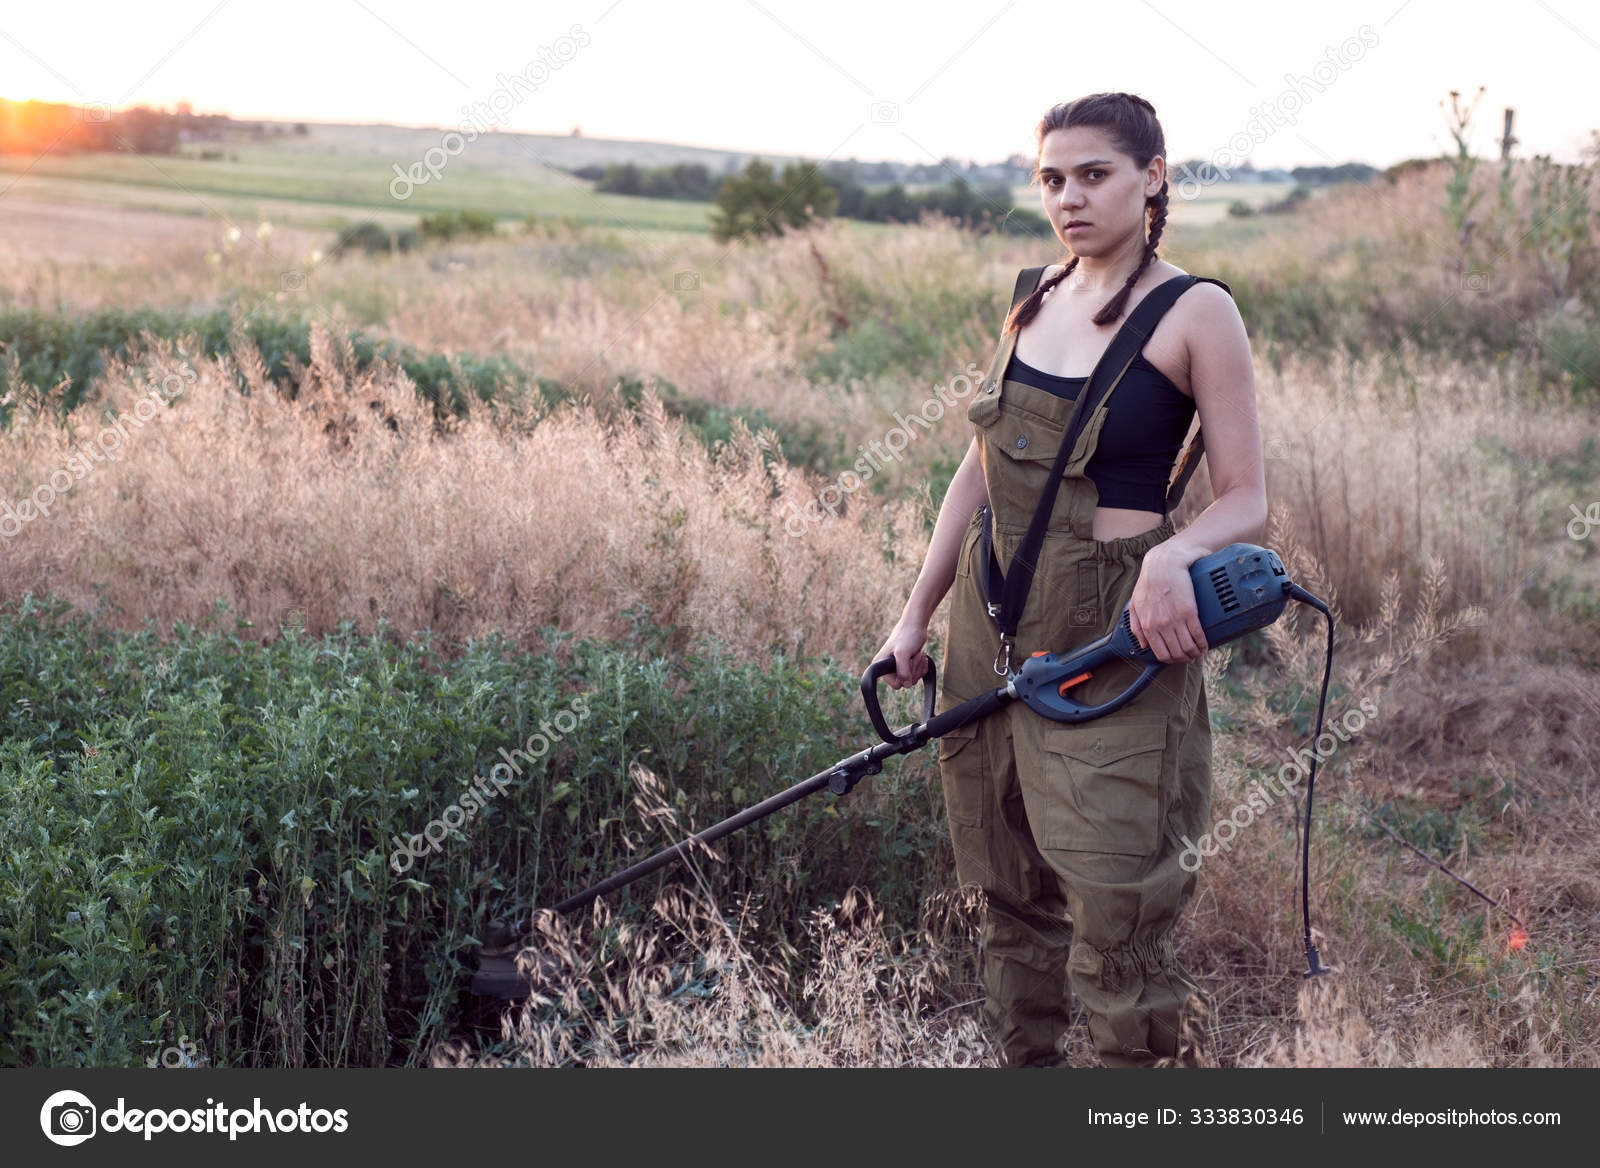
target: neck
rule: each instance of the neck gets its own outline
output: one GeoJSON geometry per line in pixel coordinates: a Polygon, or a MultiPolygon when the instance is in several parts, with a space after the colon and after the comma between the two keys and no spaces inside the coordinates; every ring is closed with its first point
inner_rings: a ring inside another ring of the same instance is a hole
{"type": "Polygon", "coordinates": [[[1075,287],[1086,290],[1104,290],[1110,288],[1120,288],[1138,267],[1143,257],[1146,241],[1144,231],[1135,233],[1111,252],[1097,256],[1081,256],[1069,280],[1075,287]]]}

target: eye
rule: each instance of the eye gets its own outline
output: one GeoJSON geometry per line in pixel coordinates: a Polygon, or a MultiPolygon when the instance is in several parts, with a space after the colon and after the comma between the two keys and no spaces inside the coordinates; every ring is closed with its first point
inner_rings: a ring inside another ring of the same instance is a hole
{"type": "Polygon", "coordinates": [[[1085,172],[1089,175],[1103,175],[1107,172],[1099,169],[1094,169],[1087,172],[1085,172]]]}

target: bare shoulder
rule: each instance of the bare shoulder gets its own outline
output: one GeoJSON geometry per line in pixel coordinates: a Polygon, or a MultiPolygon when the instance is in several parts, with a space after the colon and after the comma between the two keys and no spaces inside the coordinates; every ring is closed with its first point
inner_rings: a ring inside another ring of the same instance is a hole
{"type": "MultiPolygon", "coordinates": [[[[1164,370],[1181,391],[1198,400],[1196,392],[1202,384],[1215,380],[1218,370],[1226,370],[1226,376],[1235,380],[1244,375],[1250,364],[1250,348],[1245,327],[1230,292],[1207,280],[1199,280],[1184,289],[1169,314],[1170,332],[1166,344],[1175,350],[1172,355],[1176,369],[1164,370]]],[[[1189,274],[1173,267],[1171,272],[1158,275],[1158,282],[1189,274]]]]}
{"type": "Polygon", "coordinates": [[[1232,315],[1238,315],[1234,299],[1230,292],[1217,284],[1206,280],[1199,280],[1187,291],[1182,299],[1212,312],[1223,311],[1232,315]]]}
{"type": "Polygon", "coordinates": [[[1192,383],[1196,384],[1221,376],[1234,380],[1247,379],[1251,365],[1251,353],[1247,330],[1235,302],[1228,291],[1213,283],[1202,281],[1187,289],[1178,302],[1182,309],[1179,326],[1192,383]]]}
{"type": "Polygon", "coordinates": [[[1184,329],[1191,338],[1229,334],[1235,331],[1243,332],[1243,323],[1232,295],[1217,284],[1202,280],[1187,289],[1178,302],[1183,306],[1185,323],[1194,327],[1184,329]]]}

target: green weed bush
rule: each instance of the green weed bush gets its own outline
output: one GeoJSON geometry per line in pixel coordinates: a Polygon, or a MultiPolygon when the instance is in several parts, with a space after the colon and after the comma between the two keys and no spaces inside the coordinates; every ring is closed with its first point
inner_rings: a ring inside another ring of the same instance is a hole
{"type": "Polygon", "coordinates": [[[422,239],[442,242],[458,238],[473,238],[493,236],[497,229],[495,216],[485,212],[470,210],[442,211],[421,217],[418,224],[418,231],[422,239]]]}
{"type": "MultiPolygon", "coordinates": [[[[654,654],[666,633],[639,617],[639,635],[625,648],[548,631],[548,653],[517,653],[498,637],[473,643],[448,660],[426,640],[403,644],[342,630],[319,641],[286,636],[263,646],[217,611],[204,627],[115,635],[32,597],[0,616],[0,1055],[2,1065],[136,1065],[182,1034],[215,1066],[414,1065],[472,1009],[462,962],[490,920],[514,921],[675,840],[644,823],[632,806],[631,763],[648,767],[662,782],[684,831],[706,826],[869,743],[870,729],[851,701],[852,675],[830,662],[774,659],[763,669],[734,666],[711,649],[682,658],[654,654]],[[401,874],[390,865],[396,841],[423,831],[462,791],[582,692],[590,713],[441,845],[401,874]]],[[[704,873],[723,904],[756,893],[769,941],[797,934],[802,913],[858,884],[871,888],[892,920],[913,924],[920,898],[950,879],[931,752],[866,782],[842,802],[818,795],[724,841],[704,873]]],[[[681,870],[638,884],[614,901],[633,913],[681,870]]]]}

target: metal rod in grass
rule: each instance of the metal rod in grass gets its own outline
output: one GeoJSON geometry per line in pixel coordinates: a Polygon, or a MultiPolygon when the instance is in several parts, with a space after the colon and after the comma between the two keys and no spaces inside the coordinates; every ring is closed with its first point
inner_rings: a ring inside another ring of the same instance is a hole
{"type": "Polygon", "coordinates": [[[1417,855],[1429,864],[1453,879],[1490,905],[1503,911],[1519,926],[1520,936],[1513,934],[1511,945],[1512,949],[1521,949],[1527,940],[1527,924],[1504,903],[1496,900],[1400,835],[1378,818],[1365,806],[1345,800],[1340,800],[1360,811],[1374,824],[1389,836],[1417,855]]]}

